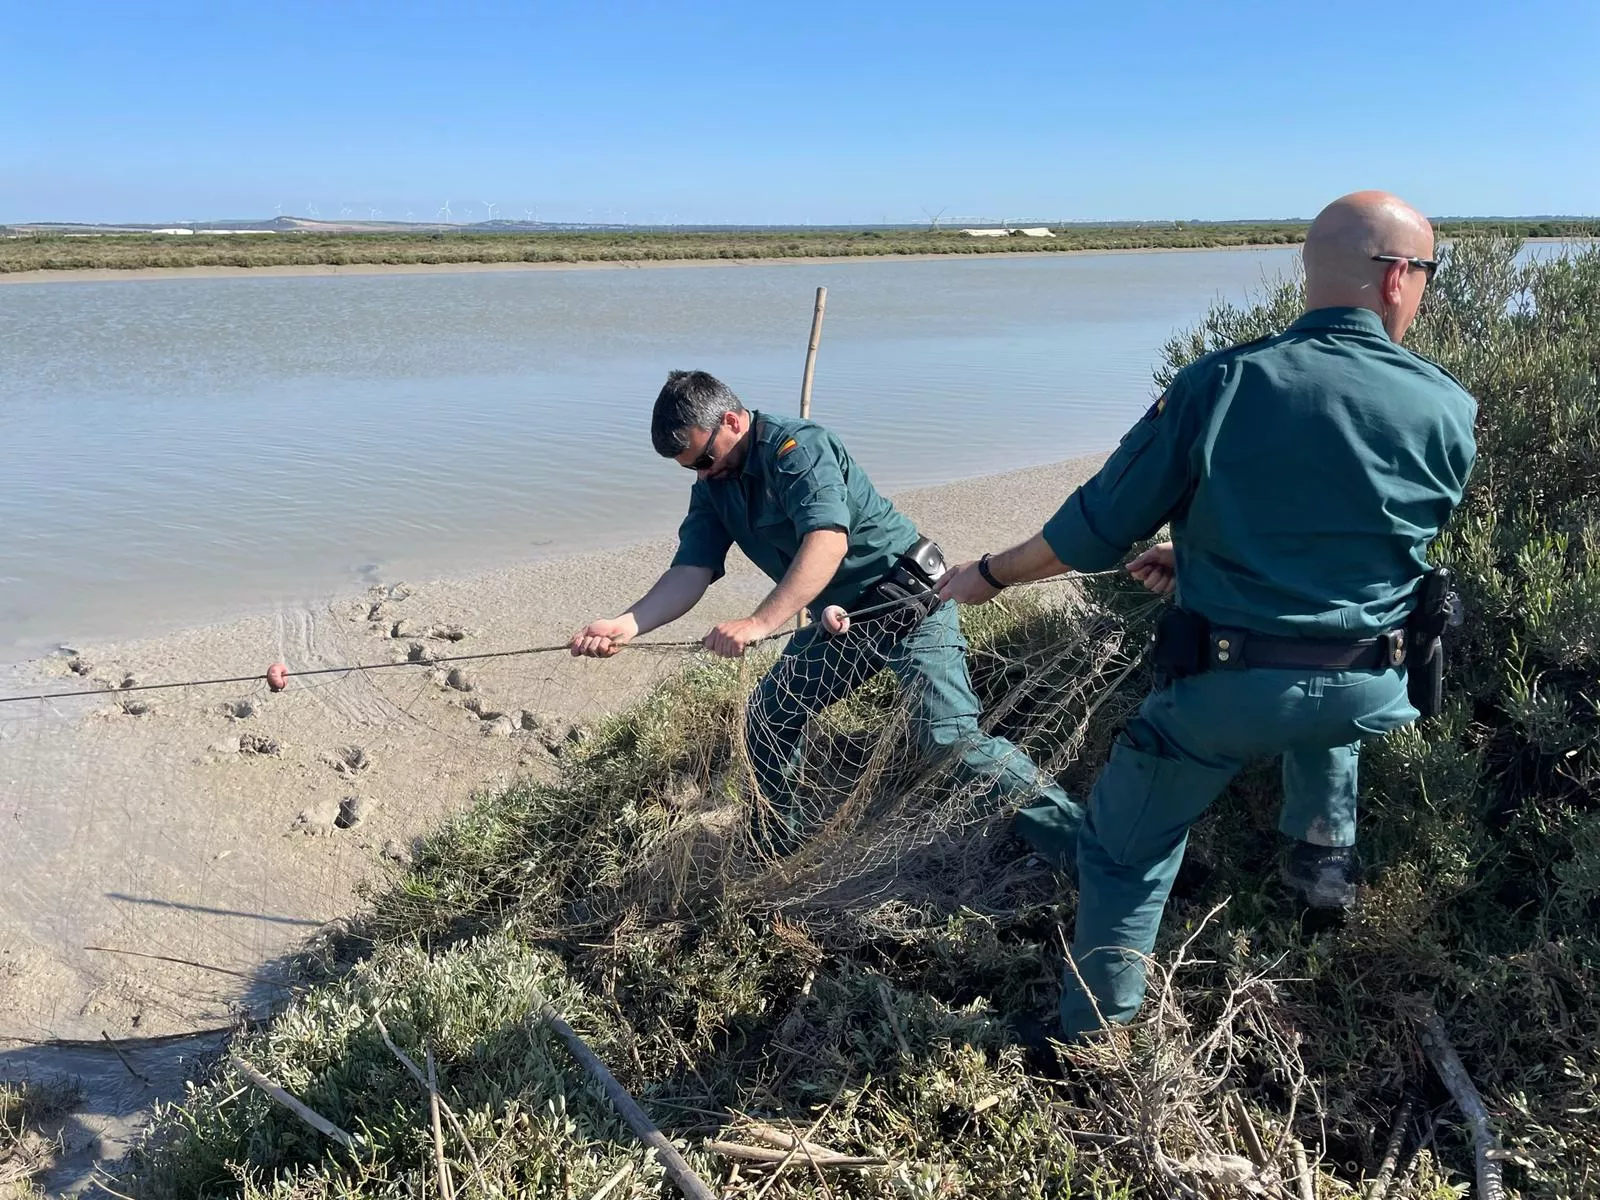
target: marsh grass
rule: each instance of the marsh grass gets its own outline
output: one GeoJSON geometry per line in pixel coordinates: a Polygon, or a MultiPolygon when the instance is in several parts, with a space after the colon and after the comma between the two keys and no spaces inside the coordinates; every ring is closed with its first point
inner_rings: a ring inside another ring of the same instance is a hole
{"type": "MultiPolygon", "coordinates": [[[[1483,241],[1449,251],[1412,343],[1450,367],[1481,400],[1480,460],[1468,497],[1435,554],[1456,569],[1469,614],[1453,645],[1447,712],[1364,751],[1362,849],[1369,873],[1359,908],[1341,923],[1315,922],[1275,889],[1277,778],[1269,763],[1245,772],[1196,829],[1165,920],[1151,1001],[1137,1023],[1065,1052],[1058,1081],[1011,1027],[1016,1015],[1051,1018],[1074,898],[1070,887],[994,826],[906,855],[903,888],[861,898],[855,920],[821,919],[813,897],[767,903],[712,856],[665,895],[639,885],[644,865],[680,830],[737,804],[741,699],[761,664],[698,663],[595,731],[551,783],[522,782],[488,795],[429,839],[410,870],[373,895],[347,932],[312,948],[302,965],[305,995],[233,1049],[367,1145],[354,1157],[327,1145],[221,1066],[165,1117],[124,1185],[140,1197],[433,1195],[423,1097],[374,1032],[377,1010],[409,1053],[431,1048],[479,1165],[452,1131],[446,1146],[461,1195],[591,1196],[622,1174],[611,1195],[666,1196],[670,1189],[561,1045],[531,1015],[546,998],[575,1025],[707,1178],[728,1197],[1301,1197],[1297,1143],[1316,1197],[1356,1195],[1376,1173],[1398,1110],[1412,1105],[1390,1197],[1445,1200],[1472,1178],[1472,1153],[1458,1115],[1418,1047],[1410,1017],[1417,996],[1435,1004],[1513,1154],[1506,1180],[1520,1197],[1584,1197],[1600,1192],[1600,569],[1600,251],[1519,267],[1514,243],[1483,241]],[[881,1156],[889,1165],[860,1171],[739,1168],[700,1148],[706,1136],[738,1140],[756,1123],[783,1126],[841,1153],[881,1156]],[[1250,1133],[1269,1151],[1264,1168],[1251,1163],[1250,1133]]],[[[1070,601],[969,613],[975,678],[988,706],[1009,695],[1008,666],[1114,612],[1137,640],[1126,581],[1096,579],[1070,601]]],[[[1169,369],[1206,349],[1286,325],[1300,303],[1293,279],[1249,309],[1220,309],[1168,349],[1169,369]]],[[[1080,793],[1091,781],[1120,714],[1110,705],[1090,723],[1062,778],[1080,793]]],[[[895,718],[892,687],[861,692],[832,728],[868,740],[895,718]]]]}

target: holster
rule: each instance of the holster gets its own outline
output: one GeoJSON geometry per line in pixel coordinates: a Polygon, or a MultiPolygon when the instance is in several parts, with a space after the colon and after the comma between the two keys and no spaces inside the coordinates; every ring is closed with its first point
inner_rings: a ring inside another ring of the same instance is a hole
{"type": "Polygon", "coordinates": [[[942,552],[936,543],[925,537],[920,537],[909,549],[898,557],[895,565],[883,579],[867,588],[856,605],[857,609],[881,609],[868,615],[863,620],[881,622],[906,634],[914,629],[940,605],[936,589],[947,568],[942,552]]]}
{"type": "Polygon", "coordinates": [[[1448,568],[1434,568],[1424,575],[1418,589],[1418,602],[1406,624],[1411,647],[1407,659],[1407,688],[1409,701],[1424,719],[1435,715],[1442,709],[1445,657],[1443,635],[1446,628],[1456,620],[1456,609],[1459,602],[1451,589],[1452,577],[1448,568]]]}

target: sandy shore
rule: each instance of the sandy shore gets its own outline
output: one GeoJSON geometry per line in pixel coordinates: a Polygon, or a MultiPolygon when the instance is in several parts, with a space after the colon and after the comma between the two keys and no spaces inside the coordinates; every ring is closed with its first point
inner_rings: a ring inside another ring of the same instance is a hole
{"type": "MultiPolygon", "coordinates": [[[[277,962],[315,928],[357,908],[359,885],[391,876],[417,837],[468,803],[475,792],[519,773],[552,771],[561,730],[625,703],[682,663],[685,652],[632,650],[604,663],[552,653],[466,663],[468,692],[428,665],[298,680],[275,696],[261,682],[0,705],[0,781],[5,782],[0,862],[0,1079],[65,1069],[91,1076],[84,1049],[42,1052],[18,1039],[150,1037],[228,1024],[234,1013],[264,1013],[283,995],[277,962]],[[336,818],[358,801],[360,822],[344,829],[336,818]]],[[[444,655],[559,644],[588,619],[622,610],[648,586],[671,557],[668,539],[455,579],[381,586],[314,607],[259,615],[135,643],[81,645],[14,670],[0,694],[50,691],[252,673],[280,659],[294,669],[406,660],[413,650],[444,655]]],[[[953,556],[967,557],[1026,537],[1103,459],[1094,457],[902,494],[896,502],[953,556]]],[[[153,1096],[109,1057],[71,1136],[112,1153],[153,1096]]],[[[717,621],[748,613],[770,585],[735,553],[730,572],[691,616],[645,640],[695,639],[717,621]]],[[[191,1046],[146,1052],[150,1070],[177,1088],[191,1046]]]]}
{"type": "Polygon", "coordinates": [[[1091,255],[1140,255],[1280,249],[1281,244],[1249,244],[1236,246],[1016,251],[987,251],[939,253],[784,257],[725,259],[680,259],[623,261],[366,264],[287,264],[256,267],[204,266],[120,269],[86,268],[0,272],[0,285],[61,282],[140,281],[191,278],[244,278],[454,274],[458,273],[737,267],[866,263],[874,262],[1038,258],[1091,255]]]}

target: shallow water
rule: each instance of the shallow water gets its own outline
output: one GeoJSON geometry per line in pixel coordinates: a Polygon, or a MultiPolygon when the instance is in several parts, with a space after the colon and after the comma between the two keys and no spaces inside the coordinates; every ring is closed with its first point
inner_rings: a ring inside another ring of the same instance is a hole
{"type": "Polygon", "coordinates": [[[686,500],[687,474],[653,455],[648,438],[649,406],[668,368],[699,366],[723,377],[752,407],[795,410],[815,286],[830,288],[812,414],[838,431],[886,491],[1062,459],[1109,447],[1149,403],[1158,348],[1220,296],[1237,301],[1295,263],[1294,248],[1255,251],[1012,257],[628,270],[77,282],[6,286],[0,299],[0,658],[19,659],[61,642],[143,634],[309,599],[373,580],[457,574],[598,543],[618,544],[673,530],[686,500]]]}

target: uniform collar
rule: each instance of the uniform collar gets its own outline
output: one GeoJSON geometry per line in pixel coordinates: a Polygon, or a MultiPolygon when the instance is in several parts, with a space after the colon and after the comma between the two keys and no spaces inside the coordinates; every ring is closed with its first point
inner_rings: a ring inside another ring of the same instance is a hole
{"type": "Polygon", "coordinates": [[[1367,308],[1338,306],[1320,308],[1306,312],[1288,328],[1290,332],[1321,330],[1333,330],[1355,332],[1381,336],[1388,340],[1388,334],[1378,313],[1367,308]]]}
{"type": "Polygon", "coordinates": [[[761,473],[761,466],[757,450],[760,443],[770,430],[770,421],[758,410],[751,410],[751,418],[750,441],[745,460],[741,467],[740,474],[742,478],[758,477],[761,473]]]}

